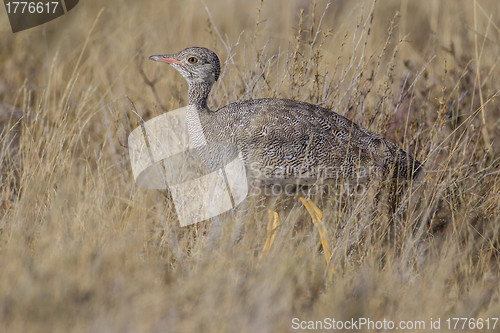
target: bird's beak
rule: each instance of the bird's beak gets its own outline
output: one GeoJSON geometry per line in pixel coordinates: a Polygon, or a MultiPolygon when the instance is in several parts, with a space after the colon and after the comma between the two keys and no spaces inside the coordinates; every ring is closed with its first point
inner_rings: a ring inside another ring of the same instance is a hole
{"type": "Polygon", "coordinates": [[[158,61],[170,64],[177,64],[183,66],[183,63],[180,61],[174,58],[170,55],[153,55],[148,58],[151,60],[158,61]]]}

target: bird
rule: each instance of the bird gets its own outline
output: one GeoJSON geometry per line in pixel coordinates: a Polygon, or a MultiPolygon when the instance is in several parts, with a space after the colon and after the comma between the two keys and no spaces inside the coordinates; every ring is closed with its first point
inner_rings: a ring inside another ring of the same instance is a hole
{"type": "MultiPolygon", "coordinates": [[[[292,185],[306,186],[322,182],[335,182],[357,178],[361,172],[368,170],[374,174],[385,175],[395,179],[410,180],[416,178],[422,171],[421,163],[400,147],[381,136],[366,129],[333,111],[310,103],[288,99],[270,98],[251,99],[232,103],[212,111],[206,103],[213,84],[219,79],[221,72],[220,62],[216,53],[204,47],[188,47],[176,53],[171,54],[151,55],[149,59],[169,64],[181,74],[188,83],[188,112],[186,116],[189,132],[196,146],[200,147],[208,142],[236,145],[241,152],[250,177],[257,186],[292,185]]],[[[312,201],[299,197],[318,226],[323,213],[312,201]]],[[[201,154],[204,161],[209,164],[220,159],[215,155],[223,153],[223,149],[212,149],[201,154]]],[[[274,213],[272,227],[268,227],[268,239],[264,248],[269,247],[275,234],[271,232],[279,227],[279,217],[274,213]]],[[[214,162],[214,167],[220,162],[214,162]]]]}

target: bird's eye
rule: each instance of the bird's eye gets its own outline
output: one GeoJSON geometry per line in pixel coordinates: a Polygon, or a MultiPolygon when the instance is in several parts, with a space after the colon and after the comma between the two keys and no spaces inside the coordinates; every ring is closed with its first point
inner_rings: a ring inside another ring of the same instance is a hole
{"type": "Polygon", "coordinates": [[[198,62],[198,59],[197,58],[192,56],[193,57],[189,57],[187,60],[190,64],[194,64],[198,62]]]}

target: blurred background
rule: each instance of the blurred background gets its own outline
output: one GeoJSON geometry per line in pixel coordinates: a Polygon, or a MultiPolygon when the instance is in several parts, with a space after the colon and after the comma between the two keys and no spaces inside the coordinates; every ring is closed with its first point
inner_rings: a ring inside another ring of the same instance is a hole
{"type": "Polygon", "coordinates": [[[500,225],[499,195],[500,75],[500,2],[496,0],[449,0],[319,1],[251,0],[119,1],[85,0],[65,15],[38,27],[12,34],[5,10],[0,10],[0,258],[0,327],[2,331],[189,332],[290,331],[292,317],[318,321],[325,317],[424,320],[439,317],[489,317],[500,314],[498,281],[500,225]],[[145,120],[187,104],[187,83],[169,66],[147,60],[152,54],[173,53],[190,46],[205,46],[217,52],[224,70],[209,99],[212,108],[248,98],[267,97],[293,98],[325,106],[388,138],[417,156],[428,172],[422,192],[404,203],[415,203],[419,208],[393,212],[373,198],[324,199],[325,219],[335,255],[327,268],[319,250],[318,235],[299,203],[287,214],[273,250],[264,258],[259,254],[266,237],[266,220],[262,208],[250,205],[218,227],[208,222],[180,229],[171,203],[163,193],[136,188],[128,162],[127,136],[139,123],[139,115],[145,120]]]}

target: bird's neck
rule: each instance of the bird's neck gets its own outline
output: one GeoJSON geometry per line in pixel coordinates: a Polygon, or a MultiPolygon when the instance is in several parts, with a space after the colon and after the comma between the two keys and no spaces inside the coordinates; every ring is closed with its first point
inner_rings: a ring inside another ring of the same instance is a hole
{"type": "Polygon", "coordinates": [[[207,99],[211,89],[212,83],[204,81],[198,82],[190,82],[189,86],[188,101],[188,105],[194,106],[199,110],[205,110],[209,111],[207,104],[207,99]]]}

